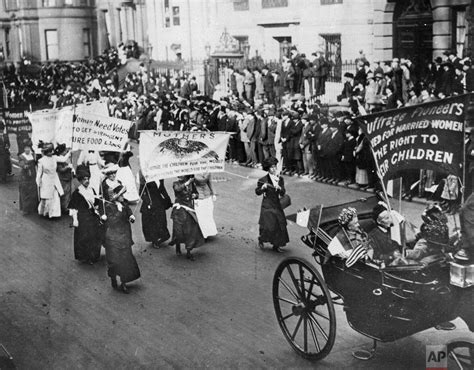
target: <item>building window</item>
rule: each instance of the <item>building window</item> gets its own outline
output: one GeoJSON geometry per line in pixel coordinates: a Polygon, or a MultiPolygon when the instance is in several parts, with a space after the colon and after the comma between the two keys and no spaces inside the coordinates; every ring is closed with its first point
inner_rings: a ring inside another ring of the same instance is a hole
{"type": "Polygon", "coordinates": [[[172,9],[173,21],[173,25],[175,26],[179,26],[180,24],[180,8],[177,6],[173,6],[172,9]]]}
{"type": "Polygon", "coordinates": [[[64,5],[67,6],[73,6],[74,4],[74,0],[64,0],[64,5]]]}
{"type": "Polygon", "coordinates": [[[321,5],[327,5],[338,4],[342,4],[343,2],[343,0],[321,0],[321,5]]]}
{"type": "Polygon", "coordinates": [[[5,48],[6,58],[9,58],[11,53],[10,42],[10,28],[6,27],[8,28],[5,28],[5,48]]]}
{"type": "Polygon", "coordinates": [[[18,2],[18,0],[4,0],[4,7],[6,11],[10,11],[17,10],[19,9],[18,2]]]}
{"type": "Polygon", "coordinates": [[[463,57],[463,55],[465,48],[467,30],[466,19],[466,8],[453,8],[453,19],[452,46],[454,50],[456,50],[458,56],[463,57]]]}
{"type": "Polygon", "coordinates": [[[233,0],[233,3],[234,11],[245,11],[249,10],[249,0],[233,0]]]}
{"type": "Polygon", "coordinates": [[[341,34],[320,34],[320,39],[319,48],[324,54],[325,60],[327,61],[329,68],[329,80],[333,82],[340,82],[342,78],[343,73],[348,71],[342,71],[341,44],[341,34]]]}
{"type": "Polygon", "coordinates": [[[55,7],[57,6],[56,1],[57,0],[43,0],[42,2],[42,6],[45,7],[55,7]]]}
{"type": "Polygon", "coordinates": [[[164,26],[165,28],[169,28],[171,26],[170,15],[170,7],[169,0],[165,0],[164,3],[164,26]]]}
{"type": "Polygon", "coordinates": [[[88,29],[83,29],[83,46],[84,58],[89,58],[91,55],[91,51],[90,34],[90,30],[88,29]]]}
{"type": "Polygon", "coordinates": [[[267,8],[284,7],[288,7],[288,0],[262,0],[262,8],[267,8]]]}
{"type": "Polygon", "coordinates": [[[57,30],[45,30],[46,50],[46,59],[48,60],[52,60],[59,59],[59,50],[58,35],[57,30]]]}

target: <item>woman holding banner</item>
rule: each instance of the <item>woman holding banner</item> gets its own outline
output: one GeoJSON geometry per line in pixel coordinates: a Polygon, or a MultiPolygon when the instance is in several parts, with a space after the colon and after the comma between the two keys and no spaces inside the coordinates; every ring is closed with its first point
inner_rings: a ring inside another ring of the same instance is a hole
{"type": "Polygon", "coordinates": [[[35,156],[32,150],[32,145],[30,139],[25,139],[23,143],[24,151],[19,156],[20,175],[19,182],[19,203],[20,209],[23,213],[24,216],[34,212],[38,206],[38,195],[36,183],[36,165],[35,156]]]}
{"type": "Polygon", "coordinates": [[[130,224],[135,222],[135,218],[127,202],[123,196],[126,190],[122,185],[109,181],[109,186],[104,193],[105,203],[105,211],[107,226],[104,242],[108,271],[108,275],[111,279],[111,284],[114,289],[118,289],[124,293],[128,293],[127,283],[140,278],[140,271],[136,260],[132,252],[132,246],[134,243],[132,239],[132,232],[130,224]]]}
{"type": "Polygon", "coordinates": [[[204,244],[204,238],[200,229],[193,204],[193,200],[198,197],[198,193],[194,184],[194,176],[178,176],[178,181],[173,182],[173,188],[175,195],[175,203],[171,215],[173,222],[173,235],[170,245],[176,245],[176,254],[181,256],[181,243],[184,243],[187,251],[187,258],[194,261],[194,257],[191,253],[192,249],[199,247],[204,244]]]}
{"type": "Polygon", "coordinates": [[[217,235],[217,228],[215,223],[213,214],[214,208],[214,203],[216,200],[216,196],[212,184],[211,174],[208,172],[195,175],[195,183],[198,194],[198,199],[195,200],[195,209],[198,222],[204,238],[217,235]]]}
{"type": "Polygon", "coordinates": [[[93,264],[99,260],[103,237],[102,234],[100,215],[96,208],[100,203],[93,188],[90,184],[90,180],[91,174],[87,166],[79,165],[76,171],[76,177],[80,184],[76,190],[72,194],[71,199],[68,205],[69,213],[73,217],[74,235],[74,255],[75,259],[85,263],[93,264]]]}
{"type": "Polygon", "coordinates": [[[41,147],[43,155],[39,160],[36,178],[36,183],[39,189],[40,202],[38,208],[38,213],[43,216],[51,218],[57,217],[61,217],[61,209],[60,196],[64,194],[57,171],[57,162],[55,157],[53,157],[54,147],[52,143],[43,143],[41,147]]]}

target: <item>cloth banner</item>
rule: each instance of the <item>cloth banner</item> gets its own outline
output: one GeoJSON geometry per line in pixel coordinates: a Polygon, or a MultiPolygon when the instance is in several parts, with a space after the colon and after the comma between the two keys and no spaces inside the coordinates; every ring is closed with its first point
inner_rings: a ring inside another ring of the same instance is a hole
{"type": "Polygon", "coordinates": [[[435,170],[442,173],[462,176],[463,155],[464,125],[468,94],[454,97],[433,102],[381,112],[376,114],[358,117],[356,119],[371,144],[376,162],[380,171],[380,175],[385,181],[400,175],[400,171],[419,168],[435,170]]]}
{"type": "Polygon", "coordinates": [[[121,152],[125,147],[128,141],[128,132],[133,122],[113,117],[101,116],[94,113],[80,112],[76,112],[75,118],[72,125],[72,150],[87,150],[104,151],[121,152]]]}
{"type": "Polygon", "coordinates": [[[141,170],[147,182],[152,181],[197,173],[210,172],[224,172],[226,150],[230,134],[222,132],[154,131],[149,130],[140,132],[139,157],[141,170]]]}
{"type": "Polygon", "coordinates": [[[4,115],[5,117],[5,123],[8,134],[27,134],[32,132],[32,127],[28,119],[28,110],[27,106],[17,106],[19,107],[5,109],[4,115]]]}
{"type": "MultiPolygon", "coordinates": [[[[67,147],[71,147],[72,143],[71,139],[72,135],[74,108],[72,105],[57,109],[48,109],[35,111],[27,114],[32,126],[32,142],[35,149],[40,141],[56,144],[66,144],[67,147]]],[[[79,104],[75,108],[76,114],[85,113],[94,113],[103,116],[108,116],[108,110],[106,102],[100,101],[94,101],[89,103],[79,104]]]]}

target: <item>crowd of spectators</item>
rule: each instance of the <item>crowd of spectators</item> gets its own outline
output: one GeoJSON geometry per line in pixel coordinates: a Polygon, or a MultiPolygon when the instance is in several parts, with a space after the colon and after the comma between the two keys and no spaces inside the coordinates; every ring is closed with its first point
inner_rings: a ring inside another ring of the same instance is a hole
{"type": "Polygon", "coordinates": [[[241,72],[230,67],[224,90],[217,91],[212,98],[202,94],[194,76],[181,73],[160,74],[150,70],[142,62],[136,72],[121,73],[123,58],[121,49],[109,49],[97,58],[80,63],[56,62],[42,65],[36,76],[21,74],[11,68],[5,72],[4,79],[9,106],[15,106],[26,102],[35,106],[58,107],[102,98],[107,100],[111,115],[135,122],[129,136],[138,140],[137,130],[144,129],[173,130],[200,130],[225,131],[233,133],[228,146],[228,161],[258,168],[264,160],[270,156],[281,158],[281,174],[305,176],[318,181],[366,189],[375,187],[374,165],[367,140],[352,119],[356,115],[416,104],[474,91],[474,67],[468,58],[461,59],[453,52],[446,52],[443,58],[439,57],[425,66],[416,66],[407,58],[395,58],[389,62],[369,63],[363,56],[358,58],[356,71],[344,73],[344,83],[336,108],[321,104],[319,98],[325,94],[325,85],[331,66],[326,60],[322,52],[315,52],[313,62],[293,47],[290,57],[284,59],[281,72],[267,68],[246,68],[241,72]]]}

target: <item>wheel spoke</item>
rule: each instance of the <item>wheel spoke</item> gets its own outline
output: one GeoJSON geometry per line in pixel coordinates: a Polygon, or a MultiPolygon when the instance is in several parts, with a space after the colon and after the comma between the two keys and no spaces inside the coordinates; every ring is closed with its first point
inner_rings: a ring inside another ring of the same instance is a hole
{"type": "Polygon", "coordinates": [[[288,285],[283,279],[284,278],[280,277],[279,280],[292,296],[298,301],[300,300],[296,294],[288,285]]]}
{"type": "Polygon", "coordinates": [[[284,321],[289,318],[295,315],[293,314],[295,313],[291,313],[281,318],[281,321],[284,321]]]}
{"type": "Polygon", "coordinates": [[[303,329],[304,339],[304,352],[307,353],[308,351],[308,346],[307,325],[308,320],[305,314],[304,316],[304,325],[303,329]]]}
{"type": "Polygon", "coordinates": [[[300,326],[303,318],[303,316],[300,316],[299,320],[298,321],[294,331],[291,337],[292,341],[294,341],[295,337],[300,326]]]}
{"type": "Polygon", "coordinates": [[[319,316],[329,321],[330,321],[330,318],[321,313],[315,309],[314,308],[313,313],[314,313],[319,316]]]}
{"type": "Polygon", "coordinates": [[[311,281],[309,289],[307,291],[307,295],[305,296],[306,300],[309,300],[312,293],[312,290],[314,286],[314,277],[311,281]]]}
{"type": "Polygon", "coordinates": [[[299,265],[300,281],[301,288],[300,286],[301,291],[301,295],[303,299],[306,299],[306,294],[304,294],[305,290],[305,281],[304,274],[303,265],[299,265]]]}
{"type": "Polygon", "coordinates": [[[317,338],[316,332],[314,328],[313,324],[311,320],[309,320],[311,335],[312,333],[313,340],[315,344],[316,348],[318,352],[318,354],[321,350],[319,342],[317,338]]]}
{"type": "Polygon", "coordinates": [[[455,361],[460,369],[464,369],[463,368],[462,364],[458,358],[456,353],[455,352],[451,352],[450,354],[451,356],[455,361]]]}
{"type": "Polygon", "coordinates": [[[278,297],[278,299],[290,304],[295,305],[299,304],[288,299],[282,297],[278,297]]]}
{"type": "Polygon", "coordinates": [[[303,297],[303,295],[301,291],[300,290],[298,282],[294,275],[293,271],[292,270],[288,264],[287,269],[295,287],[298,294],[302,299],[303,297]]]}
{"type": "Polygon", "coordinates": [[[314,317],[313,317],[310,312],[309,316],[310,318],[314,323],[325,339],[327,342],[328,340],[328,336],[321,326],[314,317]]]}

